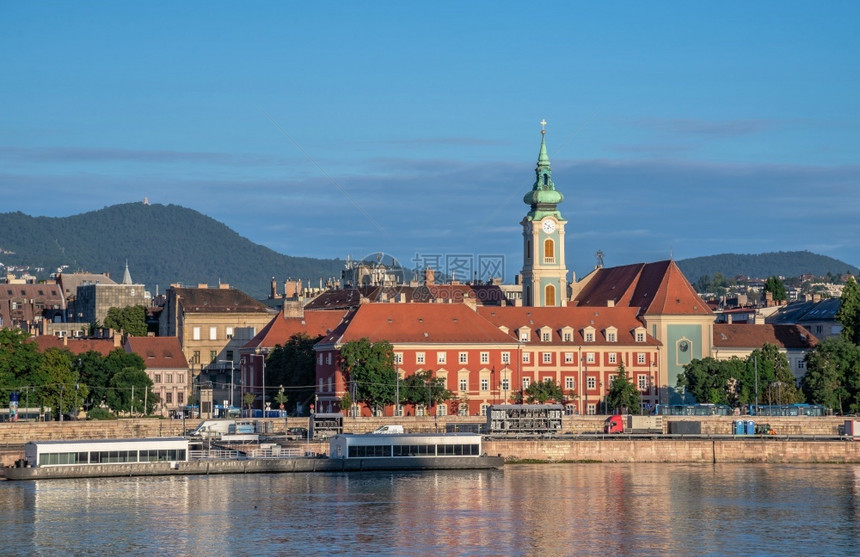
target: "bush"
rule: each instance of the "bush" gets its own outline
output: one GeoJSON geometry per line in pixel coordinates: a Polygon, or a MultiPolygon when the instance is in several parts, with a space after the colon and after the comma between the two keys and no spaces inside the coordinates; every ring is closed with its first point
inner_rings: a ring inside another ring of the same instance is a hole
{"type": "Polygon", "coordinates": [[[102,408],[92,408],[88,413],[88,418],[94,420],[112,420],[117,418],[113,413],[106,409],[102,408]]]}

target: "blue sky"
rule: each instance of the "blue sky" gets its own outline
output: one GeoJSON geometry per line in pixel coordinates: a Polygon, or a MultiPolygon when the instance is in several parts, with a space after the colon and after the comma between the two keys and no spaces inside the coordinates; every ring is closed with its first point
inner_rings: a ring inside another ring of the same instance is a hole
{"type": "Polygon", "coordinates": [[[543,117],[556,187],[565,194],[568,267],[580,274],[590,270],[600,249],[608,265],[734,252],[753,253],[806,249],[860,265],[860,33],[860,2],[577,2],[505,3],[302,2],[70,3],[0,1],[0,212],[19,211],[35,216],[68,216],[135,201],[182,205],[213,217],[253,241],[289,255],[359,258],[381,250],[403,261],[426,255],[505,255],[508,278],[522,267],[520,221],[528,209],[521,199],[533,183],[543,117]]]}

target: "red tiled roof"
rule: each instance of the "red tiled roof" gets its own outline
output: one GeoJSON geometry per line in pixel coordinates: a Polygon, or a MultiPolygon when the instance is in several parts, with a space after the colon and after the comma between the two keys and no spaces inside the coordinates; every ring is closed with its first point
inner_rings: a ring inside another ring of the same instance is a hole
{"type": "Polygon", "coordinates": [[[803,349],[812,349],[818,344],[818,339],[802,326],[794,325],[744,324],[713,324],[713,344],[715,348],[759,348],[766,343],[772,344],[782,348],[803,349]]]}
{"type": "Polygon", "coordinates": [[[347,342],[366,338],[372,342],[387,340],[393,344],[432,343],[478,344],[485,343],[510,344],[517,341],[464,304],[411,303],[409,304],[364,304],[349,313],[337,328],[320,343],[325,344],[347,342]]]}
{"type": "Polygon", "coordinates": [[[180,344],[178,337],[127,337],[125,348],[127,352],[138,354],[144,361],[147,369],[181,369],[188,368],[188,364],[180,344]]]}
{"type": "Polygon", "coordinates": [[[646,333],[645,343],[635,342],[634,329],[645,327],[637,317],[638,308],[632,307],[519,307],[509,306],[507,307],[482,307],[476,308],[479,314],[498,326],[503,326],[509,329],[511,335],[515,338],[516,330],[522,327],[528,327],[532,332],[529,344],[545,344],[537,332],[541,327],[550,327],[552,331],[552,344],[595,344],[659,346],[661,343],[646,333]],[[595,342],[584,342],[583,329],[589,326],[595,328],[595,342]],[[614,326],[617,330],[617,342],[607,343],[606,329],[614,326]],[[572,341],[563,341],[562,330],[565,326],[573,329],[572,341]]]}
{"type": "Polygon", "coordinates": [[[65,349],[76,355],[82,354],[91,351],[95,351],[106,357],[112,351],[117,348],[113,339],[81,339],[64,337],[66,339],[51,335],[42,335],[31,338],[31,341],[36,343],[42,353],[50,348],[65,349]]]}
{"type": "Polygon", "coordinates": [[[617,306],[640,307],[646,315],[709,315],[713,313],[692,287],[674,261],[668,260],[648,264],[642,263],[618,267],[599,269],[594,276],[576,297],[575,302],[578,306],[607,306],[610,300],[617,306]]]}
{"type": "Polygon", "coordinates": [[[348,312],[341,310],[321,310],[317,311],[305,311],[303,317],[284,317],[283,313],[279,313],[242,348],[271,347],[285,344],[293,335],[303,333],[312,338],[327,335],[333,331],[348,312]]]}

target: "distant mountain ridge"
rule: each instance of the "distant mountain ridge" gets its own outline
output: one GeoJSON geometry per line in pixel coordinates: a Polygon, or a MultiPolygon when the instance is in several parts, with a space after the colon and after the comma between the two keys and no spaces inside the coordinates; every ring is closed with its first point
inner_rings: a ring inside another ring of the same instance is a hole
{"type": "Polygon", "coordinates": [[[828,273],[837,276],[847,272],[856,276],[860,273],[857,267],[836,259],[806,251],[792,251],[788,252],[773,252],[758,254],[723,254],[685,259],[676,262],[690,282],[694,282],[703,276],[712,277],[714,273],[719,273],[728,278],[739,276],[765,279],[772,276],[781,276],[791,278],[806,274],[825,277],[828,273]]]}
{"type": "Polygon", "coordinates": [[[157,286],[162,293],[172,283],[180,282],[189,287],[204,282],[211,284],[225,283],[261,299],[268,294],[273,276],[278,281],[280,292],[287,277],[314,281],[331,277],[339,278],[344,262],[338,259],[316,259],[283,255],[242,237],[227,226],[194,210],[175,205],[127,203],[68,217],[31,217],[20,212],[0,214],[0,260],[6,267],[27,265],[45,268],[42,272],[30,272],[43,279],[62,265],[70,265],[66,272],[81,270],[95,273],[108,272],[119,283],[127,260],[133,281],[144,284],[154,294],[157,286]]]}

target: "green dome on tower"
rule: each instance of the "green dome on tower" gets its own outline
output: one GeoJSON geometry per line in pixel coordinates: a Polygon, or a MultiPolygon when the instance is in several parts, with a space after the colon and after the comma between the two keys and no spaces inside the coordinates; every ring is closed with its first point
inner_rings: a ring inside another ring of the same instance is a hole
{"type": "MultiPolygon", "coordinates": [[[[524,196],[523,201],[532,208],[525,218],[532,220],[539,220],[546,216],[551,215],[561,219],[561,215],[557,208],[557,204],[561,203],[565,196],[556,190],[552,180],[550,163],[546,148],[545,135],[545,129],[541,129],[542,136],[538,162],[536,169],[536,180],[531,190],[524,196]]],[[[541,123],[545,125],[545,121],[541,123]]]]}

